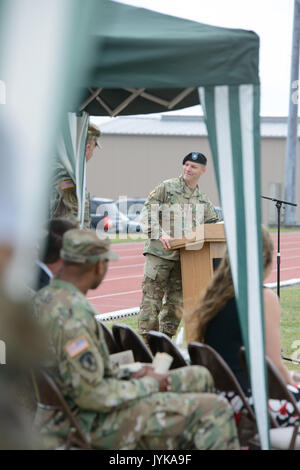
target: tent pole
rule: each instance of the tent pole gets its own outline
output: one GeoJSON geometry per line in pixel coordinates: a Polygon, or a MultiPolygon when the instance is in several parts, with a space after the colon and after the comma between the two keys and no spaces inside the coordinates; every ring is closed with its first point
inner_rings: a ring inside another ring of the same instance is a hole
{"type": "MultiPolygon", "coordinates": [[[[298,125],[298,98],[299,76],[299,51],[300,29],[300,0],[294,0],[294,19],[293,28],[292,51],[291,74],[289,108],[287,143],[285,169],[285,200],[290,201],[296,201],[296,178],[297,156],[297,149],[298,139],[297,135],[298,125]]],[[[296,225],[296,208],[291,205],[286,207],[284,221],[285,225],[296,225]]]]}

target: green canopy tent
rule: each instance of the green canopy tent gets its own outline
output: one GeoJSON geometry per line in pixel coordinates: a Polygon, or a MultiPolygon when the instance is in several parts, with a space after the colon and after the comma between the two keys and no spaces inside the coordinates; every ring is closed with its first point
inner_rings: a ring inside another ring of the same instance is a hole
{"type": "MultiPolygon", "coordinates": [[[[80,94],[80,101],[74,105],[74,112],[86,112],[92,115],[110,115],[143,114],[177,109],[201,103],[206,121],[224,216],[227,241],[242,331],[250,368],[252,389],[262,447],[268,449],[268,418],[266,394],[266,379],[264,359],[264,341],[262,287],[260,187],[259,102],[260,87],[258,73],[259,39],[254,32],[216,27],[164,15],[147,10],[105,1],[99,5],[97,29],[90,31],[94,46],[91,52],[93,60],[80,94]]],[[[82,185],[82,175],[77,180],[77,185],[82,185]]],[[[81,154],[83,172],[85,157],[81,154]]],[[[83,195],[82,188],[77,190],[83,195]]]]}
{"type": "Polygon", "coordinates": [[[191,106],[199,103],[198,86],[254,84],[259,86],[258,69],[258,52],[259,44],[257,35],[251,32],[211,26],[161,14],[147,10],[116,3],[103,1],[99,8],[97,29],[91,32],[94,43],[93,53],[94,60],[89,72],[88,85],[83,92],[79,109],[84,109],[91,115],[121,115],[159,112],[191,106]]]}

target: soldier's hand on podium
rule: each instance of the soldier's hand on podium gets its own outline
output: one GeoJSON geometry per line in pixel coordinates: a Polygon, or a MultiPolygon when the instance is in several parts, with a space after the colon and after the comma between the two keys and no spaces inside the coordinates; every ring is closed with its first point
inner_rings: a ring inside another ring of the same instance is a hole
{"type": "Polygon", "coordinates": [[[170,241],[173,240],[174,240],[174,238],[167,234],[164,234],[158,239],[162,242],[164,250],[165,249],[171,249],[170,241]]]}

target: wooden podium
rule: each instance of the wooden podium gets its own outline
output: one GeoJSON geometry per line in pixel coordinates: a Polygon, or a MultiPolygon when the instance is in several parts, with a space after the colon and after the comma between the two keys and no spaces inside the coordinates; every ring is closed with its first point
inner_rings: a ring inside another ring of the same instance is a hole
{"type": "Polygon", "coordinates": [[[189,342],[191,333],[194,327],[190,318],[202,291],[203,291],[212,277],[213,273],[224,253],[226,244],[225,239],[224,224],[204,224],[201,228],[194,231],[187,237],[180,239],[176,239],[171,242],[172,249],[180,249],[181,269],[183,296],[183,302],[184,312],[183,317],[185,324],[185,329],[186,341],[189,342]]]}

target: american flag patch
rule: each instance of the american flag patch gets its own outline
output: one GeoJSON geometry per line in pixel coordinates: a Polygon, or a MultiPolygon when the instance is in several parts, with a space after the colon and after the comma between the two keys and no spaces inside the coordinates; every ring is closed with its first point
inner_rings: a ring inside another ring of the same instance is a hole
{"type": "Polygon", "coordinates": [[[86,338],[83,336],[81,336],[68,343],[65,347],[65,349],[69,356],[72,358],[76,356],[90,347],[90,345],[86,338]]]}
{"type": "Polygon", "coordinates": [[[65,190],[75,188],[75,185],[72,179],[68,179],[61,181],[59,184],[59,186],[61,190],[65,190]]]}

